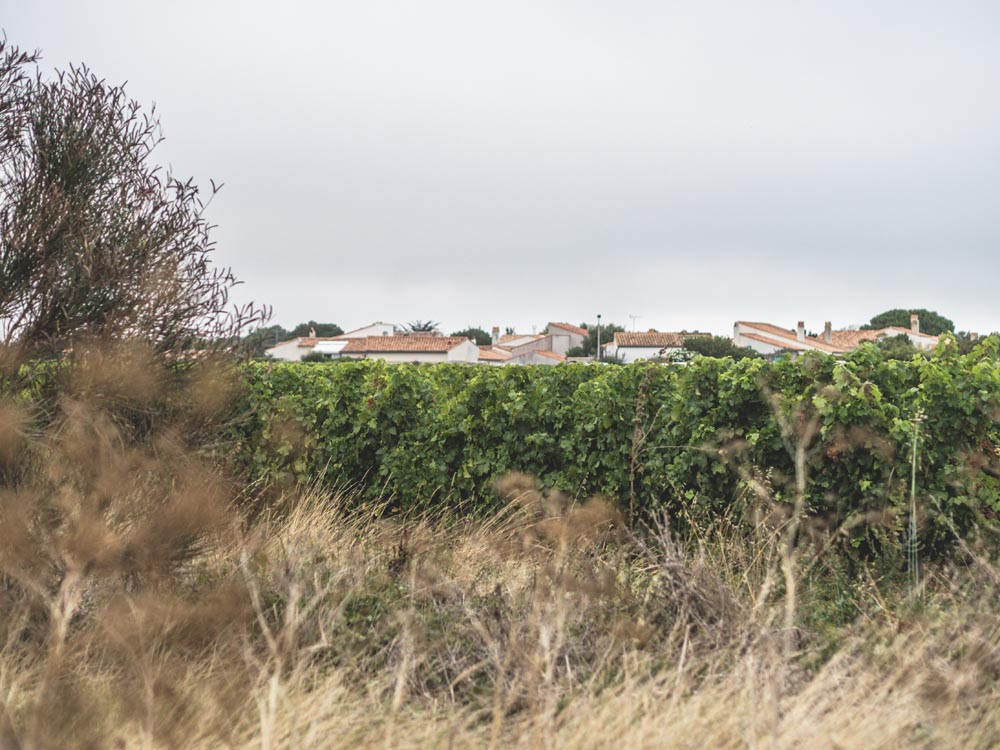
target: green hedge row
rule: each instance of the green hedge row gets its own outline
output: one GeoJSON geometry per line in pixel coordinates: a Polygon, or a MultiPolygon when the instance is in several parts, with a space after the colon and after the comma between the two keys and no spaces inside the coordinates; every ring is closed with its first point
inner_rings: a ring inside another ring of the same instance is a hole
{"type": "Polygon", "coordinates": [[[1000,486],[996,480],[1000,376],[995,345],[991,340],[965,356],[944,345],[933,357],[885,361],[875,347],[865,346],[842,360],[819,355],[779,362],[701,358],[685,366],[644,365],[616,366],[494,367],[451,365],[389,365],[375,361],[328,364],[255,363],[248,366],[249,417],[238,436],[238,461],[250,474],[280,483],[311,482],[334,488],[356,487],[360,497],[394,498],[401,504],[447,503],[478,506],[495,502],[492,480],[514,470],[536,475],[542,484],[580,497],[603,493],[644,515],[663,508],[675,515],[722,512],[752,497],[751,485],[768,488],[777,502],[790,502],[794,481],[794,445],[807,442],[808,495],[811,512],[839,523],[859,512],[906,508],[909,502],[911,445],[915,428],[919,430],[918,493],[927,518],[945,524],[939,508],[962,530],[1000,509],[1000,486]]]}

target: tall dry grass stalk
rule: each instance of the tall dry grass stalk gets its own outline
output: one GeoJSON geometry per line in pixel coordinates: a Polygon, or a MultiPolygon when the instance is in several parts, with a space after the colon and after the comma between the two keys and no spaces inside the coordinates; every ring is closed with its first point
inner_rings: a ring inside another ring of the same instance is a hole
{"type": "MultiPolygon", "coordinates": [[[[5,480],[0,495],[0,748],[573,748],[991,748],[1000,744],[997,680],[1000,676],[1000,578],[985,554],[971,568],[924,569],[925,600],[919,604],[872,585],[854,592],[862,616],[839,632],[833,646],[808,632],[801,616],[812,595],[804,540],[809,520],[800,507],[778,522],[761,516],[754,533],[721,524],[701,535],[679,541],[664,522],[629,532],[613,503],[597,498],[579,504],[515,474],[498,485],[507,509],[489,521],[441,517],[396,518],[345,511],[336,498],[306,491],[248,517],[240,511],[238,486],[221,478],[198,450],[226,409],[225,367],[191,370],[179,385],[135,351],[126,366],[83,357],[43,417],[13,398],[1,404],[0,453],[5,480]]],[[[803,460],[811,444],[808,423],[787,432],[790,446],[803,460]]],[[[747,476],[763,500],[772,500],[760,476],[747,476]]],[[[797,498],[805,497],[805,470],[796,480],[797,498]]]]}

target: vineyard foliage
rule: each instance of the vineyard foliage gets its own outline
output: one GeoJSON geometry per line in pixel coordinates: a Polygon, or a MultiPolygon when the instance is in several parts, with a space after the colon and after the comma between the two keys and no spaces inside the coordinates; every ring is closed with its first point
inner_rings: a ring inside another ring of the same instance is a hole
{"type": "Polygon", "coordinates": [[[1000,414],[1000,372],[995,341],[989,340],[965,356],[946,343],[931,357],[887,362],[874,346],[865,346],[847,357],[805,356],[794,362],[700,358],[684,366],[637,364],[628,366],[474,367],[459,365],[391,365],[375,361],[327,364],[253,363],[247,366],[250,415],[237,434],[237,462],[246,473],[277,484],[316,483],[334,489],[352,488],[361,500],[380,498],[399,505],[442,504],[479,511],[497,502],[493,481],[511,471],[531,473],[544,485],[581,498],[603,493],[640,517],[664,510],[676,518],[706,517],[763,503],[781,509],[793,500],[796,444],[806,446],[808,512],[835,528],[858,518],[880,516],[899,527],[909,507],[913,439],[918,439],[917,496],[926,539],[941,539],[992,518],[1000,507],[998,418],[1000,414]]]}

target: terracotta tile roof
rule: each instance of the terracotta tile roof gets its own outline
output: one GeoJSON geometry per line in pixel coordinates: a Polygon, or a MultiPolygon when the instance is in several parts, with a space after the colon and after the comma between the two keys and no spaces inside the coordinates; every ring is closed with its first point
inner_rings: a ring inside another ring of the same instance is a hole
{"type": "Polygon", "coordinates": [[[550,329],[554,327],[568,331],[584,337],[586,338],[589,334],[588,330],[581,327],[561,322],[549,322],[548,327],[550,329]]]}
{"type": "Polygon", "coordinates": [[[557,352],[536,350],[534,353],[538,354],[542,356],[560,361],[565,361],[566,357],[564,355],[556,353],[557,352]]]}
{"type": "Polygon", "coordinates": [[[747,321],[736,321],[741,325],[750,326],[766,334],[772,334],[781,337],[785,337],[796,338],[796,331],[792,329],[786,329],[768,323],[747,321]]]}
{"type": "Polygon", "coordinates": [[[805,351],[811,348],[793,340],[774,338],[762,335],[750,333],[740,333],[742,337],[757,341],[785,349],[797,351],[805,351]]]}
{"type": "MultiPolygon", "coordinates": [[[[832,342],[834,345],[846,348],[855,348],[865,341],[874,341],[885,334],[879,330],[833,330],[831,333],[832,342]]],[[[821,341],[823,337],[819,337],[821,341]]]]}
{"type": "MultiPolygon", "coordinates": [[[[804,342],[797,342],[797,334],[795,330],[782,328],[768,323],[741,321],[736,321],[739,325],[752,327],[766,337],[771,337],[783,340],[778,343],[789,349],[800,350],[815,348],[830,353],[842,353],[848,349],[843,346],[828,344],[820,339],[807,336],[804,342]],[[803,346],[805,342],[809,346],[803,346]],[[793,342],[797,346],[792,346],[793,342]]],[[[751,336],[747,333],[741,332],[741,336],[751,336]]],[[[770,340],[765,343],[774,343],[770,340]]]]}
{"type": "Polygon", "coordinates": [[[463,337],[424,336],[408,335],[410,336],[372,336],[350,339],[346,347],[342,350],[343,354],[357,354],[374,352],[383,353],[408,352],[446,352],[469,341],[463,337]]]}
{"type": "Polygon", "coordinates": [[[496,347],[479,347],[479,360],[484,361],[505,361],[510,359],[512,355],[509,351],[496,347]]]}
{"type": "Polygon", "coordinates": [[[908,328],[896,326],[880,329],[885,332],[893,331],[893,334],[886,334],[889,335],[893,335],[901,333],[904,333],[922,338],[938,340],[940,337],[924,333],[914,333],[908,328]]]}
{"type": "Polygon", "coordinates": [[[503,344],[522,339],[529,340],[536,340],[544,337],[543,334],[516,334],[507,334],[500,336],[499,343],[503,344]]]}
{"type": "Polygon", "coordinates": [[[301,337],[296,340],[299,347],[314,347],[321,341],[343,340],[343,337],[301,337]]]}
{"type": "MultiPolygon", "coordinates": [[[[854,349],[863,342],[870,341],[876,341],[883,337],[904,334],[916,336],[920,338],[937,341],[938,337],[922,333],[914,334],[909,328],[894,326],[880,329],[864,330],[832,330],[831,335],[833,345],[845,349],[854,349]]],[[[822,336],[814,338],[819,342],[824,343],[822,336]]],[[[814,341],[811,337],[808,341],[814,341]]]]}
{"type": "Polygon", "coordinates": [[[925,334],[914,334],[906,327],[890,327],[872,330],[831,330],[832,343],[827,343],[822,335],[806,337],[805,342],[797,342],[796,331],[760,322],[737,321],[739,325],[751,327],[757,330],[758,334],[741,331],[740,335],[753,340],[798,351],[814,348],[830,353],[843,353],[855,349],[862,343],[868,341],[875,341],[885,336],[893,336],[901,334],[909,334],[933,340],[939,338],[925,334]]]}
{"type": "Polygon", "coordinates": [[[705,336],[709,334],[695,333],[663,332],[614,332],[614,344],[619,347],[656,347],[660,348],[681,347],[686,338],[696,336],[705,336]]]}
{"type": "Polygon", "coordinates": [[[844,353],[853,347],[835,344],[829,344],[817,337],[806,337],[805,343],[815,348],[828,353],[844,353]]]}
{"type": "Polygon", "coordinates": [[[855,347],[847,346],[835,342],[831,344],[826,343],[820,336],[806,336],[806,343],[815,348],[830,354],[842,354],[849,351],[855,347]]]}

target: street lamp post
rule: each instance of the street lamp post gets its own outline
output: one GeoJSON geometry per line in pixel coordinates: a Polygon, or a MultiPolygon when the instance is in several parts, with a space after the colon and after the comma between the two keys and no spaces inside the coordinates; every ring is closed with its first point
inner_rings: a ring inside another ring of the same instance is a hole
{"type": "Polygon", "coordinates": [[[601,314],[598,314],[597,317],[597,353],[596,351],[597,362],[601,362],[601,314]]]}

